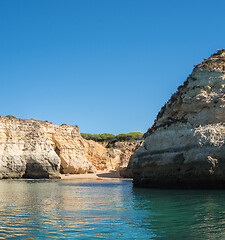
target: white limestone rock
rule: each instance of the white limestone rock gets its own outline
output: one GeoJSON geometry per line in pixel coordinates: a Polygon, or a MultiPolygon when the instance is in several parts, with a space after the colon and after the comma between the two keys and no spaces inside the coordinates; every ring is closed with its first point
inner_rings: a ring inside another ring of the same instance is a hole
{"type": "Polygon", "coordinates": [[[165,105],[160,111],[154,124],[145,135],[144,145],[132,156],[133,161],[132,167],[134,182],[134,186],[169,188],[225,188],[225,50],[220,50],[195,67],[192,73],[178,90],[165,105]]]}

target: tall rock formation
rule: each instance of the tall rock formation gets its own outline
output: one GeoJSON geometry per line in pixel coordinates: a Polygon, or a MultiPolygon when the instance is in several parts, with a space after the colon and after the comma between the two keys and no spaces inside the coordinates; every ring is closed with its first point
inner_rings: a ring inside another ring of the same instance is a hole
{"type": "Polygon", "coordinates": [[[60,160],[60,172],[65,174],[70,173],[70,174],[83,173],[92,173],[96,171],[96,169],[92,163],[89,160],[86,155],[85,148],[85,140],[80,136],[78,125],[70,126],[63,124],[59,126],[52,123],[45,122],[41,122],[41,126],[48,140],[51,144],[55,152],[59,156],[60,160]]]}
{"type": "Polygon", "coordinates": [[[92,172],[96,170],[94,166],[89,161],[86,156],[84,149],[84,141],[80,135],[79,130],[77,126],[68,126],[66,125],[58,126],[52,123],[34,120],[17,119],[17,118],[0,117],[0,178],[19,178],[23,177],[30,178],[59,178],[59,172],[64,173],[81,173],[92,172]]]}
{"type": "Polygon", "coordinates": [[[192,73],[183,84],[164,106],[159,113],[155,122],[145,135],[144,145],[132,156],[133,161],[132,167],[134,182],[134,186],[173,188],[225,188],[225,50],[218,50],[218,52],[206,59],[195,67],[192,73]]]}
{"type": "Polygon", "coordinates": [[[0,117],[0,178],[19,178],[23,177],[34,178],[55,178],[59,177],[59,173],[60,159],[52,147],[51,142],[47,139],[45,134],[41,126],[36,121],[11,118],[7,118],[0,117]]]}

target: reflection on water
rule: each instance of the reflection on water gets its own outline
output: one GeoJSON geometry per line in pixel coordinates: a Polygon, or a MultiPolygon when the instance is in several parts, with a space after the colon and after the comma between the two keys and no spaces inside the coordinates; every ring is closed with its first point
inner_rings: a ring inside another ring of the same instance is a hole
{"type": "Polygon", "coordinates": [[[132,189],[132,182],[124,181],[106,182],[102,181],[86,180],[43,180],[39,181],[27,180],[2,180],[0,183],[0,239],[156,239],[160,238],[171,239],[223,239],[225,232],[225,207],[224,203],[225,195],[225,191],[158,190],[152,189],[132,189]]]}

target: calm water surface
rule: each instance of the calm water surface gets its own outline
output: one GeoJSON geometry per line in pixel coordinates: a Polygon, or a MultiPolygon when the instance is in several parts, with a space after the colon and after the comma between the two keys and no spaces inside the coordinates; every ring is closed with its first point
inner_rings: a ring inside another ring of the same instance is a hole
{"type": "Polygon", "coordinates": [[[212,190],[208,191],[192,190],[171,190],[137,189],[132,187],[132,183],[128,181],[111,181],[111,182],[95,180],[44,180],[40,181],[28,180],[0,180],[0,239],[130,239],[225,239],[225,191],[212,190]]]}

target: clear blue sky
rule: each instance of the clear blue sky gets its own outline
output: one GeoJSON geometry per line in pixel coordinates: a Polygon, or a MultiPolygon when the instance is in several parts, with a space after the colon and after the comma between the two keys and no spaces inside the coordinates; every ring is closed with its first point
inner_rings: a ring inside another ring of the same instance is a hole
{"type": "Polygon", "coordinates": [[[57,124],[65,123],[71,125],[78,124],[81,132],[100,133],[107,132],[116,134],[137,131],[145,132],[153,123],[158,112],[171,95],[192,71],[193,65],[200,62],[218,49],[225,47],[225,1],[197,0],[180,1],[166,0],[162,1],[140,0],[0,0],[0,115],[6,115],[11,114],[21,118],[32,118],[51,121],[57,124]]]}

